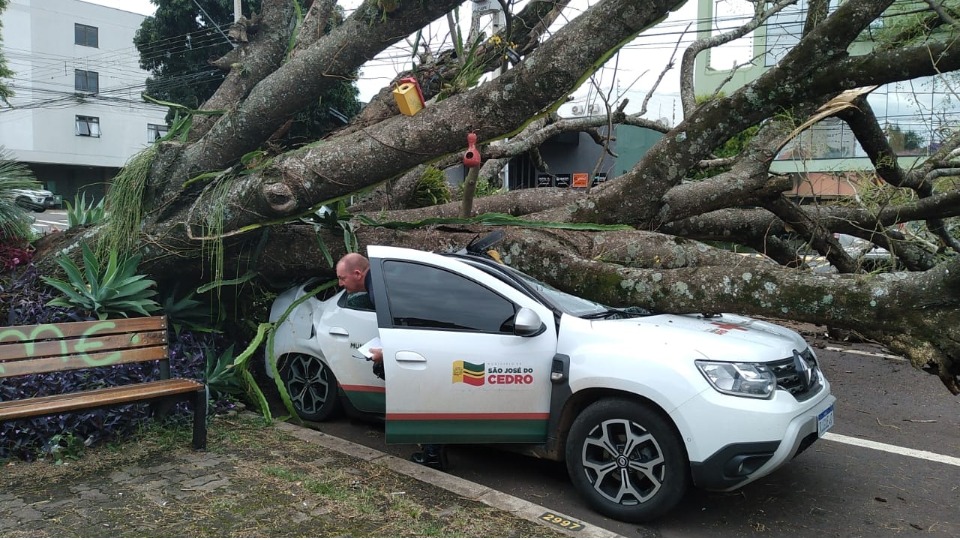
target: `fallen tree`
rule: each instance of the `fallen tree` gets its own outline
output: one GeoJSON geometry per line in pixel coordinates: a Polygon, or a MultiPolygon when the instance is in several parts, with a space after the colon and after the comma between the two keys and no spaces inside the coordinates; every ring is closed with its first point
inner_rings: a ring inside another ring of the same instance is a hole
{"type": "MultiPolygon", "coordinates": [[[[945,23],[924,42],[900,41],[866,55],[850,55],[851,45],[896,3],[892,0],[849,0],[824,19],[811,18],[799,43],[771,70],[729,95],[717,95],[698,104],[687,95],[683,121],[671,128],[624,113],[622,106],[583,122],[562,121],[551,115],[566,97],[622,46],[656,25],[683,0],[601,0],[537,43],[521,47],[522,59],[493,80],[467,88],[456,88],[414,116],[399,115],[381,104],[339,132],[302,147],[275,152],[266,142],[291,116],[378,53],[457,7],[459,0],[389,3],[368,0],[328,34],[290,41],[297,28],[324,28],[310,19],[330,12],[317,0],[299,27],[292,1],[264,0],[257,28],[222,67],[231,71],[209,107],[216,116],[144,153],[118,177],[108,201],[114,218],[98,229],[59,238],[56,248],[93,238],[115,250],[142,254],[141,270],[162,282],[174,278],[199,283],[246,275],[271,283],[333,273],[331,262],[345,252],[344,227],[354,235],[359,246],[382,243],[432,250],[452,249],[495,227],[507,232],[500,249],[508,263],[563,289],[612,305],[641,305],[660,312],[732,312],[838,326],[859,332],[935,373],[952,394],[960,391],[960,242],[946,221],[960,214],[958,185],[940,180],[955,175],[960,130],[945,138],[937,152],[913,170],[900,170],[895,153],[864,97],[873,85],[947,74],[960,68],[960,48],[952,41],[953,23],[945,23]],[[586,192],[530,189],[479,198],[470,210],[474,220],[456,219],[463,211],[459,202],[428,208],[402,208],[409,197],[388,197],[393,203],[358,204],[354,212],[317,223],[315,210],[375,188],[382,196],[416,182],[403,176],[425,164],[459,159],[470,131],[486,144],[509,137],[510,144],[483,150],[502,159],[535,149],[547,130],[590,130],[615,122],[659,128],[665,135],[630,171],[586,192]],[[888,188],[910,196],[881,208],[802,206],[782,195],[791,182],[769,171],[774,155],[803,128],[803,120],[837,116],[849,125],[875,166],[874,176],[888,188]],[[864,272],[832,233],[856,234],[889,250],[899,271],[864,272]],[[836,276],[812,273],[792,239],[815,250],[840,272],[836,276]],[[717,161],[713,151],[752,126],[759,129],[739,154],[717,161]],[[903,224],[919,224],[930,241],[920,242],[899,231],[903,224]],[[704,242],[750,247],[764,257],[746,257],[704,242]],[[723,171],[693,183],[694,173],[720,163],[723,171]],[[294,42],[293,53],[279,54],[294,42]]],[[[543,31],[515,25],[556,19],[567,3],[531,1],[506,30],[533,40],[543,31]]],[[[485,41],[485,69],[499,69],[508,39],[485,41]]],[[[447,56],[446,73],[466,68],[464,59],[447,56]]],[[[826,12],[826,1],[810,1],[810,13],[826,12]]]]}

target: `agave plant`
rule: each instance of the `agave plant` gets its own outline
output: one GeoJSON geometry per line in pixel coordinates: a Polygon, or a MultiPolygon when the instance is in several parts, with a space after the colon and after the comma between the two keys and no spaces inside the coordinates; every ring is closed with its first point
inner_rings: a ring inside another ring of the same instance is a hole
{"type": "Polygon", "coordinates": [[[57,261],[67,274],[68,281],[47,277],[42,278],[44,282],[58,290],[65,295],[48,302],[47,306],[78,307],[94,313],[102,320],[112,315],[127,317],[132,312],[147,316],[159,310],[160,305],[151,298],[156,295],[155,282],[135,273],[141,257],[134,256],[119,262],[116,252],[110,253],[106,267],[102,269],[99,259],[87,245],[82,244],[82,253],[84,268],[83,272],[67,255],[60,256],[57,261]]]}
{"type": "Polygon", "coordinates": [[[209,302],[205,302],[196,298],[196,291],[191,291],[183,297],[178,297],[179,284],[168,294],[163,296],[162,307],[163,312],[167,317],[176,334],[180,333],[183,328],[201,332],[218,332],[217,325],[220,321],[219,310],[215,310],[209,302]]]}
{"type": "Polygon", "coordinates": [[[245,386],[240,372],[235,368],[234,345],[231,344],[222,354],[218,355],[212,347],[205,347],[204,355],[206,359],[205,380],[213,396],[218,398],[234,396],[242,398],[245,394],[245,386]]]}
{"type": "Polygon", "coordinates": [[[68,228],[83,226],[95,225],[103,221],[105,216],[104,199],[101,199],[98,203],[94,203],[93,199],[88,203],[86,199],[86,194],[84,193],[76,196],[72,206],[69,201],[66,202],[68,223],[68,228]]]}

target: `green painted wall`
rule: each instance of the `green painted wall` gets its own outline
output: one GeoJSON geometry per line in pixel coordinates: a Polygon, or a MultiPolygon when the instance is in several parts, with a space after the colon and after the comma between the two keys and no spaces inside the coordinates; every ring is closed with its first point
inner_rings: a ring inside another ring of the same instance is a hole
{"type": "Polygon", "coordinates": [[[658,132],[644,128],[626,125],[618,125],[616,133],[617,138],[615,151],[618,155],[614,168],[610,175],[611,178],[618,176],[632,169],[644,155],[663,135],[658,132]]]}

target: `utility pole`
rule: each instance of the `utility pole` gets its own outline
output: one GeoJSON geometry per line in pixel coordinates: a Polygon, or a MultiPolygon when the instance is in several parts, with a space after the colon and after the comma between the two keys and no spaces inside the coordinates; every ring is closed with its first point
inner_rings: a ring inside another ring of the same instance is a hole
{"type": "Polygon", "coordinates": [[[234,0],[234,22],[238,22],[242,16],[241,0],[234,0]]]}

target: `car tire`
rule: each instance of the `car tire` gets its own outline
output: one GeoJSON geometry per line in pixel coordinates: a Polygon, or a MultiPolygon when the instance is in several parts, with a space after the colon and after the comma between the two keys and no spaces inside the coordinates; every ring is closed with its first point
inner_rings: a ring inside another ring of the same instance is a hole
{"type": "Polygon", "coordinates": [[[16,205],[24,209],[29,210],[36,212],[37,208],[28,197],[20,197],[15,200],[16,205]]]}
{"type": "Polygon", "coordinates": [[[321,359],[307,354],[295,353],[284,356],[279,363],[281,378],[297,415],[303,420],[319,422],[329,419],[339,412],[340,408],[337,379],[330,369],[321,359]]]}
{"type": "Polygon", "coordinates": [[[585,408],[573,422],[567,440],[565,454],[568,472],[572,482],[591,507],[602,514],[626,522],[636,523],[656,519],[672,509],[680,502],[690,483],[690,467],[682,441],[671,423],[650,406],[626,399],[604,399],[585,408]]]}

